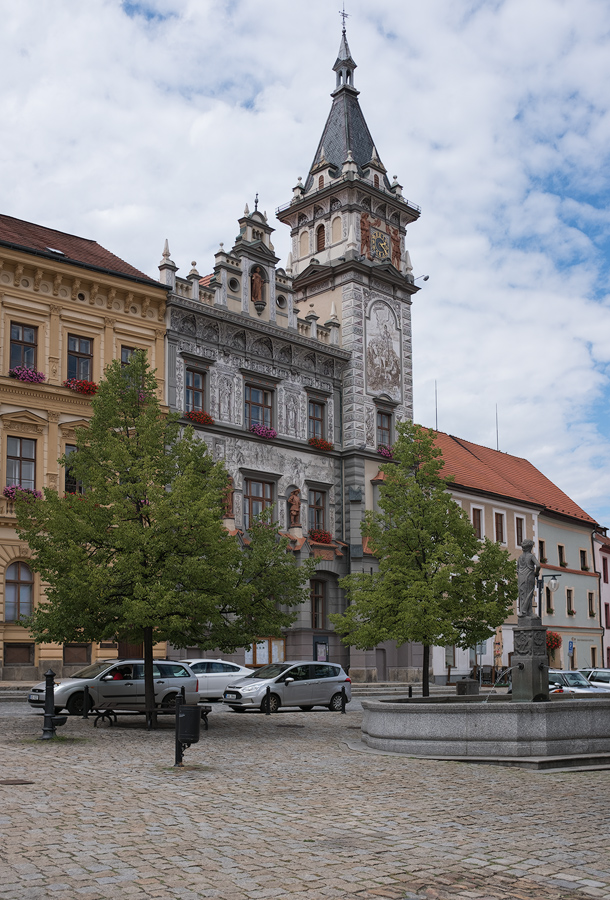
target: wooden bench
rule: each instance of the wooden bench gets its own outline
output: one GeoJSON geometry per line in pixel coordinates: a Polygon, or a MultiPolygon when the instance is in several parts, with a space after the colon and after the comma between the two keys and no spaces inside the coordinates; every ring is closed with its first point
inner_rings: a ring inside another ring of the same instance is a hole
{"type": "MultiPolygon", "coordinates": [[[[146,715],[147,725],[149,731],[152,726],[152,713],[159,715],[171,715],[175,716],[175,707],[157,707],[152,710],[146,710],[121,707],[111,703],[106,704],[99,704],[90,708],[86,717],[90,715],[95,715],[94,726],[97,727],[98,722],[107,719],[109,725],[112,726],[118,722],[118,715],[124,716],[129,715],[146,715]]],[[[208,717],[212,709],[210,705],[198,704],[205,730],[208,731],[208,717]]]]}

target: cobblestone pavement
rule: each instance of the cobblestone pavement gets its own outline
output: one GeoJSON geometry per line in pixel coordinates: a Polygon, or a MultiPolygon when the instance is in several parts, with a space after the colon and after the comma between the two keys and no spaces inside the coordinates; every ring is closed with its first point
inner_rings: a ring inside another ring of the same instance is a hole
{"type": "Polygon", "coordinates": [[[187,751],[184,770],[173,769],[173,734],[168,721],[157,732],[147,733],[137,719],[123,719],[119,727],[93,729],[92,720],[69,719],[60,742],[38,742],[42,719],[9,703],[0,716],[1,779],[29,779],[33,785],[0,785],[1,900],[100,900],[104,898],[178,900],[238,900],[354,898],[360,900],[508,900],[570,900],[610,897],[610,855],[608,851],[610,771],[546,774],[485,766],[370,755],[350,751],[344,742],[359,736],[360,703],[352,702],[345,716],[324,711],[238,715],[215,705],[201,742],[187,751]]]}

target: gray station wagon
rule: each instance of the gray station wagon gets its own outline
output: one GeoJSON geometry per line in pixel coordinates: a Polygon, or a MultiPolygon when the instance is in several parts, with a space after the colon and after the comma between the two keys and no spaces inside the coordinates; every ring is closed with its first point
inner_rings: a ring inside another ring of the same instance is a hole
{"type": "MultiPolygon", "coordinates": [[[[65,707],[71,715],[82,714],[84,704],[84,686],[88,687],[92,706],[111,707],[113,703],[119,708],[145,710],[144,683],[144,663],[142,659],[126,659],[99,662],[89,666],[70,677],[55,679],[54,702],[56,714],[65,707]]],[[[163,707],[172,707],[183,685],[185,689],[186,703],[197,704],[199,699],[197,678],[187,665],[173,661],[155,660],[153,666],[153,674],[155,694],[155,705],[163,707]]],[[[33,708],[44,708],[45,682],[34,685],[27,700],[33,708]]]]}
{"type": "Polygon", "coordinates": [[[282,706],[299,707],[307,712],[317,705],[327,706],[331,711],[340,711],[342,703],[342,688],[345,688],[347,703],[351,698],[351,681],[340,665],[332,663],[324,663],[304,661],[271,664],[256,670],[246,677],[234,681],[224,690],[223,701],[234,710],[240,712],[250,709],[265,710],[266,690],[270,686],[270,712],[276,712],[282,706]]]}

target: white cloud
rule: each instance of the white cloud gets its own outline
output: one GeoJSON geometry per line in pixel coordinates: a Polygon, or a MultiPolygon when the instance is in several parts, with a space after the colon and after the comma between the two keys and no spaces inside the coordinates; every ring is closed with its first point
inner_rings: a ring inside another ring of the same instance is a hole
{"type": "MultiPolygon", "coordinates": [[[[405,196],[422,206],[422,218],[409,229],[408,241],[416,272],[432,276],[414,302],[415,417],[434,425],[434,380],[438,380],[440,428],[495,447],[495,404],[499,409],[501,449],[528,458],[588,510],[610,525],[610,430],[608,426],[610,342],[609,247],[610,7],[595,0],[466,0],[462,2],[398,0],[373,9],[363,0],[349,0],[348,34],[362,107],[383,161],[403,184],[405,196]]],[[[258,191],[267,213],[288,200],[297,176],[306,174],[328,112],[341,25],[335,3],[297,0],[156,0],[122,5],[116,0],[59,0],[52,4],[23,0],[0,3],[3,25],[0,35],[2,212],[90,237],[154,276],[165,237],[183,273],[195,258],[202,273],[210,271],[219,241],[231,244],[245,203],[258,191]]],[[[274,242],[284,260],[289,241],[280,224],[274,242]]]]}

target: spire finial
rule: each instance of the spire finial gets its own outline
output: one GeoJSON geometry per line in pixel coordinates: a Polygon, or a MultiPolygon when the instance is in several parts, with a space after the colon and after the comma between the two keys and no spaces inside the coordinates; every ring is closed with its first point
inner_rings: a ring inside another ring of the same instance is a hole
{"type": "Polygon", "coordinates": [[[349,16],[350,15],[345,12],[345,2],[343,2],[343,7],[342,11],[339,11],[339,14],[342,18],[342,31],[345,36],[346,30],[346,20],[349,16]]]}
{"type": "Polygon", "coordinates": [[[258,209],[258,204],[259,200],[258,197],[258,193],[257,191],[255,198],[255,206],[254,208],[256,212],[258,209]]]}

